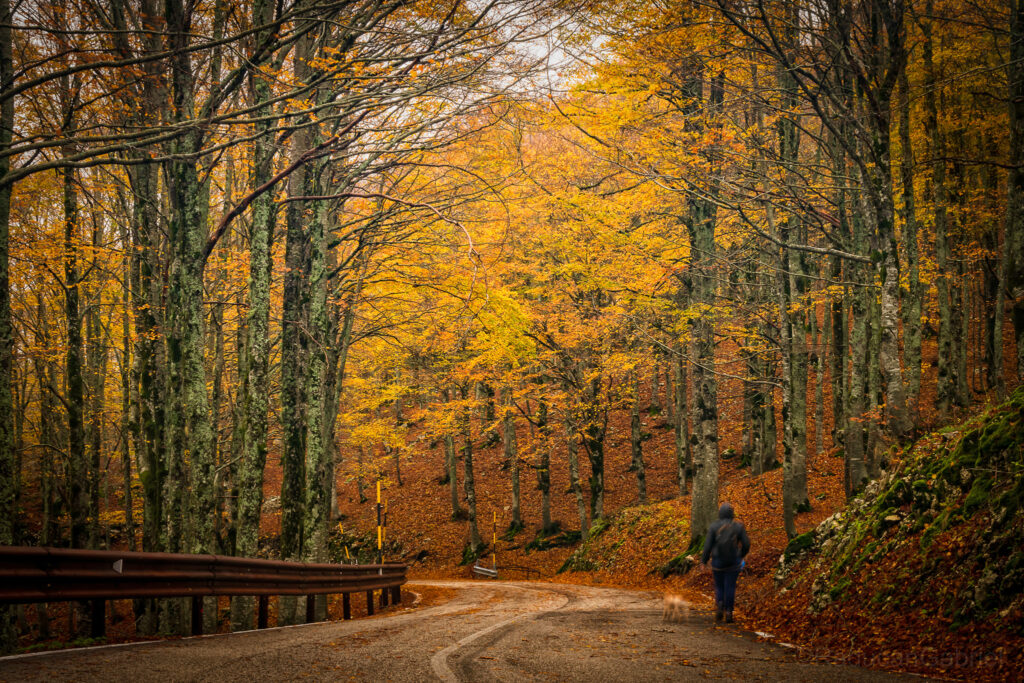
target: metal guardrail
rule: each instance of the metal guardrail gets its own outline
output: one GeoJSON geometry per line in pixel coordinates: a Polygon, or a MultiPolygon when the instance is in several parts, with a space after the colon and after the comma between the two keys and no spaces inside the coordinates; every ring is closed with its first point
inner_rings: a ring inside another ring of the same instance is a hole
{"type": "MultiPolygon", "coordinates": [[[[366,591],[368,614],[373,614],[373,591],[380,590],[380,606],[401,601],[400,586],[406,582],[406,566],[401,564],[353,565],[290,562],[210,555],[80,550],[52,548],[0,546],[0,604],[8,604],[88,600],[93,602],[93,636],[102,636],[105,622],[105,600],[192,597],[192,632],[198,635],[202,630],[202,598],[206,596],[259,596],[259,628],[265,628],[267,623],[268,596],[273,595],[294,595],[343,594],[343,618],[350,618],[350,593],[366,591]]],[[[313,601],[307,601],[307,621],[314,621],[313,601]]]]}
{"type": "Polygon", "coordinates": [[[492,578],[498,578],[498,573],[497,569],[486,567],[476,564],[472,568],[472,572],[481,576],[492,578]]]}

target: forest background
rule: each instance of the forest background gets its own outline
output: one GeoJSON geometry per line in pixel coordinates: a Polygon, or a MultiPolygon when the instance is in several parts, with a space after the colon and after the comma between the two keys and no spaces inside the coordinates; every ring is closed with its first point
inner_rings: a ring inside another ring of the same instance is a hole
{"type": "MultiPolygon", "coordinates": [[[[808,459],[827,452],[840,459],[843,493],[851,496],[880,474],[893,452],[927,429],[1018,384],[1024,341],[1024,5],[934,0],[640,2],[339,0],[238,3],[227,0],[0,2],[0,543],[338,560],[332,539],[343,497],[365,499],[375,481],[401,487],[403,464],[430,462],[447,488],[432,489],[463,532],[454,542],[466,561],[483,553],[473,454],[501,444],[502,530],[514,538],[530,515],[544,538],[571,524],[551,515],[563,500],[576,512],[580,534],[606,516],[606,450],[627,441],[636,502],[648,502],[650,446],[662,448],[654,491],[686,501],[691,547],[717,513],[722,460],[738,463],[779,490],[779,526],[791,538],[813,503],[808,491],[808,459]],[[523,510],[522,479],[537,482],[537,509],[523,510]],[[654,415],[672,435],[660,440],[645,429],[654,415]],[[565,472],[568,488],[551,487],[553,471],[565,472]]],[[[184,605],[140,605],[140,630],[178,631],[188,622],[184,605]]],[[[251,599],[232,600],[232,625],[251,628],[251,599]]],[[[278,619],[294,622],[303,609],[282,598],[278,619]]],[[[5,612],[2,643],[17,641],[13,612],[5,612]]]]}

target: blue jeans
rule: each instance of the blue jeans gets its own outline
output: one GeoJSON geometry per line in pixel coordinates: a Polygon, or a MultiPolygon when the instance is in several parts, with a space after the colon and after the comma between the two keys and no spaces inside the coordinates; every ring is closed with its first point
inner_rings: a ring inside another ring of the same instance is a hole
{"type": "Polygon", "coordinates": [[[740,568],[735,568],[722,570],[713,568],[712,571],[714,581],[716,605],[725,612],[732,612],[734,608],[737,580],[740,572],[740,568]]]}

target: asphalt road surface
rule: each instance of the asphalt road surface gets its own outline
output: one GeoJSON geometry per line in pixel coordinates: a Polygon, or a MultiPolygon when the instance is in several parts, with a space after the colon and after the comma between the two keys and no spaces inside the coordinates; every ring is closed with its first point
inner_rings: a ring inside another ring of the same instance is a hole
{"type": "Polygon", "coordinates": [[[227,635],[60,652],[0,659],[0,681],[125,681],[131,683],[185,681],[417,681],[677,681],[696,680],[843,681],[910,680],[902,677],[856,668],[804,660],[797,651],[767,643],[733,625],[716,625],[708,611],[690,609],[680,624],[661,621],[661,596],[647,592],[565,585],[454,581],[428,583],[454,589],[454,597],[446,603],[362,619],[227,635]]]}

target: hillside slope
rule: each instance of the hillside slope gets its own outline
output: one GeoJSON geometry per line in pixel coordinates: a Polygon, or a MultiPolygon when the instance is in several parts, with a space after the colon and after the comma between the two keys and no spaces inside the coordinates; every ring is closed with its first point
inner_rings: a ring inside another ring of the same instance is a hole
{"type": "Polygon", "coordinates": [[[996,679],[1019,676],[1024,669],[1024,473],[1024,391],[1019,390],[1006,402],[964,423],[928,435],[900,456],[888,472],[843,510],[788,544],[771,587],[761,587],[750,616],[766,630],[864,663],[922,671],[996,679]]]}

